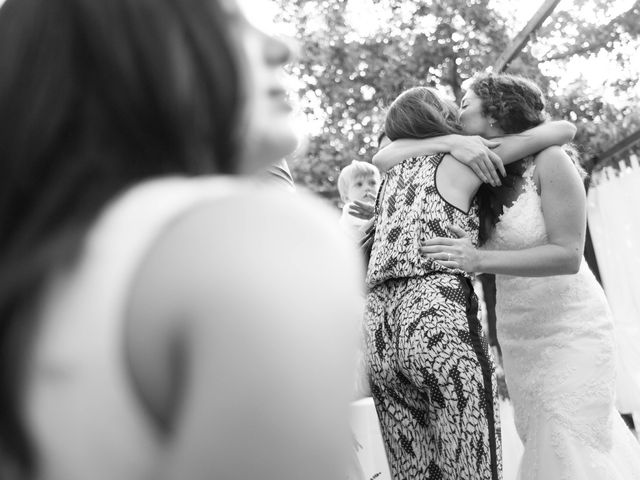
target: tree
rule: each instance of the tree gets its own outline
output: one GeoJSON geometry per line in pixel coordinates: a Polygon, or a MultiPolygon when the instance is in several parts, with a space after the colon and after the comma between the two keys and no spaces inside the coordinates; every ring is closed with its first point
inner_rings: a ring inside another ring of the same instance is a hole
{"type": "MultiPolygon", "coordinates": [[[[461,98],[464,81],[491,65],[510,42],[507,20],[502,14],[489,8],[489,0],[455,0],[444,2],[413,0],[276,0],[281,8],[281,21],[295,25],[296,36],[301,46],[300,60],[292,68],[292,74],[299,79],[303,111],[316,125],[305,154],[291,159],[290,164],[296,181],[337,202],[336,180],[340,170],[354,159],[369,160],[376,151],[376,136],[382,125],[386,107],[403,89],[418,85],[430,85],[457,99],[461,98]],[[367,4],[356,17],[353,8],[355,4],[367,4]]],[[[576,142],[583,153],[587,169],[592,165],[594,156],[638,127],[640,115],[631,105],[639,103],[634,89],[638,74],[624,71],[610,81],[609,89],[623,98],[618,106],[605,99],[605,92],[594,91],[587,78],[578,78],[570,85],[560,85],[563,74],[575,59],[609,54],[623,66],[640,46],[640,1],[635,2],[628,10],[607,20],[604,27],[580,16],[579,11],[596,12],[603,19],[611,2],[604,0],[573,0],[573,9],[555,10],[520,55],[510,64],[508,72],[522,74],[538,82],[549,95],[548,107],[552,116],[576,121],[580,127],[576,142]]]]}
{"type": "Polygon", "coordinates": [[[473,2],[459,0],[444,2],[382,0],[370,3],[370,8],[383,20],[365,33],[359,32],[348,2],[339,0],[311,1],[293,3],[282,1],[282,19],[297,25],[297,36],[302,45],[301,60],[292,70],[293,74],[303,80],[301,92],[306,115],[324,118],[325,124],[310,140],[306,155],[290,161],[295,180],[330,198],[336,199],[335,183],[339,170],[354,159],[369,160],[375,151],[377,133],[381,127],[386,106],[404,89],[417,85],[436,86],[458,100],[462,93],[462,82],[484,68],[495,53],[506,46],[508,39],[503,18],[488,8],[488,0],[473,2]]]}
{"type": "MultiPolygon", "coordinates": [[[[581,153],[582,164],[590,172],[598,155],[640,128],[639,90],[637,89],[639,72],[630,68],[640,46],[640,0],[636,1],[620,13],[607,17],[613,3],[609,0],[575,0],[571,2],[563,2],[564,8],[556,11],[537,33],[517,61],[510,66],[509,72],[525,74],[540,83],[549,94],[548,109],[552,116],[577,122],[579,129],[574,142],[581,153]],[[606,80],[597,85],[584,75],[576,75],[574,81],[561,87],[558,80],[568,72],[579,70],[580,65],[597,62],[609,69],[606,80]]],[[[623,152],[610,160],[614,163],[628,157],[628,152],[623,152]]],[[[630,150],[640,152],[640,147],[637,145],[630,150]]]]}

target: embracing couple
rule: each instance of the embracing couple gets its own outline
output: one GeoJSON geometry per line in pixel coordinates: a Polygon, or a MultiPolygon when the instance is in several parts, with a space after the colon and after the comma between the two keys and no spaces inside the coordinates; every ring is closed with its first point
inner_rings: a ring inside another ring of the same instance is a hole
{"type": "Polygon", "coordinates": [[[502,479],[500,434],[494,365],[481,326],[472,279],[475,273],[495,273],[497,286],[497,323],[506,377],[515,412],[516,428],[525,448],[517,478],[541,480],[628,480],[640,478],[640,447],[614,408],[615,354],[613,323],[604,293],[582,257],[587,217],[581,169],[561,145],[572,140],[576,127],[565,121],[547,122],[543,93],[534,83],[518,76],[485,74],[473,80],[459,107],[432,89],[418,86],[401,94],[388,109],[384,131],[390,142],[376,154],[373,161],[386,175],[378,198],[376,231],[367,276],[368,290],[365,336],[371,390],[377,410],[393,479],[502,479]]]}

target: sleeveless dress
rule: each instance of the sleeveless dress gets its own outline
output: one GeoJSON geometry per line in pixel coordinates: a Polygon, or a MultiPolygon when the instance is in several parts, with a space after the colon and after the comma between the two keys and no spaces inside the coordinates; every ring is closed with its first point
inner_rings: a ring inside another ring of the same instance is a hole
{"type": "MultiPolygon", "coordinates": [[[[625,480],[640,479],[640,446],[614,409],[615,373],[615,359],[613,323],[604,293],[583,258],[578,274],[543,277],[520,277],[496,275],[497,297],[496,313],[498,338],[502,349],[506,380],[514,408],[516,428],[525,447],[518,474],[519,480],[625,480]]],[[[535,163],[531,160],[523,175],[523,191],[511,206],[505,209],[484,249],[517,250],[544,244],[548,242],[540,198],[533,177],[535,163]]]]}
{"type": "Polygon", "coordinates": [[[420,239],[449,235],[446,226],[452,223],[462,228],[476,241],[478,232],[477,206],[473,205],[469,212],[464,212],[446,202],[438,192],[435,177],[444,155],[408,159],[388,171],[378,199],[378,213],[374,242],[367,275],[368,292],[364,331],[365,346],[372,395],[378,414],[392,476],[395,480],[436,479],[501,479],[501,456],[495,371],[478,316],[478,302],[469,276],[462,271],[449,269],[422,257],[419,252],[420,239]]]}
{"type": "Polygon", "coordinates": [[[24,417],[38,456],[39,480],[153,480],[161,451],[161,441],[150,418],[136,396],[126,363],[124,348],[124,319],[131,282],[147,251],[165,228],[187,210],[238,189],[238,181],[224,178],[190,179],[173,178],[146,182],[126,192],[109,205],[89,232],[77,262],[71,270],[58,272],[49,282],[41,301],[39,329],[33,348],[34,359],[27,374],[24,417]]]}

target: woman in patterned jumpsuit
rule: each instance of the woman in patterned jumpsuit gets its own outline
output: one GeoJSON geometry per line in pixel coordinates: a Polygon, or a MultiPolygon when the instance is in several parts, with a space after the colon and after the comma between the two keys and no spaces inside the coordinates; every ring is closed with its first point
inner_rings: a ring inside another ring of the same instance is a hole
{"type": "MultiPolygon", "coordinates": [[[[367,277],[369,290],[365,323],[365,342],[371,389],[379,418],[392,475],[395,480],[500,479],[501,475],[501,455],[498,412],[494,368],[478,316],[478,304],[470,276],[461,270],[453,270],[421,257],[419,249],[421,239],[452,236],[449,225],[461,227],[472,240],[477,242],[478,218],[474,195],[482,182],[470,168],[458,162],[450,155],[439,153],[428,157],[408,158],[388,170],[377,203],[377,226],[367,277]]],[[[446,142],[454,142],[460,129],[456,104],[441,99],[435,91],[426,87],[417,87],[404,92],[390,105],[385,124],[385,132],[392,141],[401,138],[423,138],[435,148],[448,149],[445,140],[428,138],[445,135],[446,142]]],[[[503,141],[496,151],[505,162],[514,161],[551,144],[561,144],[571,139],[575,130],[568,122],[555,122],[503,141]]]]}

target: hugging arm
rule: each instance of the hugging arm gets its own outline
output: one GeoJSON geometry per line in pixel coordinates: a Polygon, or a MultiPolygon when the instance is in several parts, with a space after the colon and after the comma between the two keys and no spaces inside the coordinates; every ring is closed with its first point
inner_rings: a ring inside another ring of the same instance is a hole
{"type": "Polygon", "coordinates": [[[575,134],[576,128],[572,123],[562,120],[545,123],[518,134],[514,134],[487,140],[477,136],[449,135],[426,139],[398,139],[377,152],[372,161],[381,171],[386,171],[406,159],[423,155],[430,155],[442,152],[450,153],[457,160],[471,168],[482,181],[494,185],[499,185],[498,169],[505,176],[503,164],[508,164],[538,152],[549,146],[562,145],[571,141],[575,134]]]}
{"type": "Polygon", "coordinates": [[[372,158],[372,163],[382,171],[386,171],[408,158],[426,155],[431,155],[443,152],[450,153],[457,159],[474,170],[477,175],[484,181],[491,179],[499,181],[496,169],[505,174],[501,158],[490,149],[498,146],[499,142],[485,139],[479,136],[469,136],[452,134],[437,137],[421,139],[397,139],[378,151],[372,158]]]}
{"type": "Polygon", "coordinates": [[[470,272],[499,274],[530,277],[570,274],[576,273],[580,267],[583,252],[586,224],[586,197],[583,185],[577,170],[568,156],[560,147],[551,147],[537,155],[536,166],[540,180],[540,194],[544,219],[548,240],[546,244],[519,250],[476,250],[462,230],[454,226],[450,229],[461,238],[436,238],[425,241],[420,250],[422,254],[452,268],[461,268],[470,272]]]}
{"type": "Polygon", "coordinates": [[[509,164],[526,157],[537,153],[551,146],[561,146],[571,141],[574,137],[577,129],[573,123],[563,120],[544,123],[521,133],[507,135],[494,139],[498,141],[499,145],[493,149],[497,153],[505,164],[509,164]]]}

